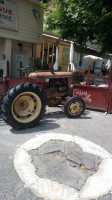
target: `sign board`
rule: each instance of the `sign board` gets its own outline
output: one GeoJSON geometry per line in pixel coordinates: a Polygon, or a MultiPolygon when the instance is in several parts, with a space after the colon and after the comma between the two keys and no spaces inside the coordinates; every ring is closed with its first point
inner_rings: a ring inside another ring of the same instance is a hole
{"type": "Polygon", "coordinates": [[[16,3],[11,2],[13,1],[7,0],[0,0],[0,27],[7,28],[5,29],[17,30],[17,7],[16,3]]]}

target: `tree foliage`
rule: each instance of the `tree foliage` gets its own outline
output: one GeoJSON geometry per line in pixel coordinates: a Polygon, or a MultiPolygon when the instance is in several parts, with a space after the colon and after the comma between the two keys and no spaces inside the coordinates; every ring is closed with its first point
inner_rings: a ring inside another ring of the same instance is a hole
{"type": "Polygon", "coordinates": [[[53,3],[45,4],[46,24],[49,30],[58,30],[59,33],[63,39],[67,39],[72,40],[77,43],[81,45],[86,46],[87,42],[95,43],[96,44],[101,48],[103,52],[112,52],[112,0],[52,0],[53,3]]]}

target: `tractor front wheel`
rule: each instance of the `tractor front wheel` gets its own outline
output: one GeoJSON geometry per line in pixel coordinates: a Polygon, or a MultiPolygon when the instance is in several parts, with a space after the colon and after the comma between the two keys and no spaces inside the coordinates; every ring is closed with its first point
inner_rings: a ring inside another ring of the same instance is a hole
{"type": "Polygon", "coordinates": [[[83,99],[79,97],[72,97],[66,101],[64,107],[64,111],[65,115],[69,118],[78,118],[79,117],[84,113],[85,109],[85,103],[83,99]]]}
{"type": "Polygon", "coordinates": [[[4,96],[3,101],[1,107],[2,115],[5,121],[11,126],[15,129],[24,129],[34,127],[40,120],[41,119],[45,109],[46,101],[45,103],[45,98],[42,92],[36,85],[29,83],[20,83],[22,84],[18,84],[12,88],[8,90],[7,94],[4,96]]]}

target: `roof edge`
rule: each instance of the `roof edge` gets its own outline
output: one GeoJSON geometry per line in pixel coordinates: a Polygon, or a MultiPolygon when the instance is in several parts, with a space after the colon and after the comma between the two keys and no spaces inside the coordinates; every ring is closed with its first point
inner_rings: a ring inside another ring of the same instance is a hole
{"type": "Polygon", "coordinates": [[[41,6],[40,1],[38,0],[26,0],[37,5],[41,6]]]}

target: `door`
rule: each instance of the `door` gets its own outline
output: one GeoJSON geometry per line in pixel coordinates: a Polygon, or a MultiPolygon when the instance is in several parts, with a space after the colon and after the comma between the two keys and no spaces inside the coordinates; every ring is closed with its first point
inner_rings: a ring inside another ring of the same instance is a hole
{"type": "Polygon", "coordinates": [[[20,67],[20,62],[22,62],[22,66],[25,67],[27,64],[27,56],[26,52],[21,52],[23,53],[19,52],[21,53],[17,52],[12,52],[12,77],[19,77],[20,75],[20,69],[19,71],[20,67]]]}

